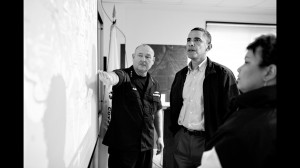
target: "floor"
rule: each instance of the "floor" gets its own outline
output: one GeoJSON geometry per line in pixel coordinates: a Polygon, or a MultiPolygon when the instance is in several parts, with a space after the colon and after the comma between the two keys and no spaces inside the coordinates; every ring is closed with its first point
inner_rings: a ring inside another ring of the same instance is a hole
{"type": "Polygon", "coordinates": [[[163,153],[162,153],[158,155],[156,155],[156,150],[158,149],[154,149],[153,152],[153,161],[152,168],[162,168],[163,166],[163,153]]]}

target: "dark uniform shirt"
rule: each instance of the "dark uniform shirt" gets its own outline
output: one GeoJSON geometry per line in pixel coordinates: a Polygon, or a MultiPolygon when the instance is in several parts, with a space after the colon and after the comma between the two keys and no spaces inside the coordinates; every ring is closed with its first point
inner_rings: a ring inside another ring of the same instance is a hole
{"type": "Polygon", "coordinates": [[[153,149],[154,145],[154,115],[158,110],[162,108],[160,97],[159,87],[158,83],[148,72],[146,77],[141,77],[136,74],[132,65],[130,68],[115,70],[114,72],[119,76],[119,83],[113,86],[112,101],[112,109],[111,120],[106,133],[103,140],[103,144],[106,145],[115,150],[129,150],[136,151],[138,150],[143,151],[153,149]]]}

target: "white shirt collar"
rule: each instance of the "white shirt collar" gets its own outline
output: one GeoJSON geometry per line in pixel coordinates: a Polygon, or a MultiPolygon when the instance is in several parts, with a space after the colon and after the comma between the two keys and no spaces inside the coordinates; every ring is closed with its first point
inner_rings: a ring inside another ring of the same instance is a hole
{"type": "MultiPolygon", "coordinates": [[[[205,58],[205,60],[201,63],[199,64],[197,68],[194,69],[194,70],[201,71],[205,70],[207,63],[207,58],[205,58]]],[[[192,61],[190,61],[188,65],[188,70],[189,72],[193,70],[192,67],[191,69],[192,65],[192,61]]]]}

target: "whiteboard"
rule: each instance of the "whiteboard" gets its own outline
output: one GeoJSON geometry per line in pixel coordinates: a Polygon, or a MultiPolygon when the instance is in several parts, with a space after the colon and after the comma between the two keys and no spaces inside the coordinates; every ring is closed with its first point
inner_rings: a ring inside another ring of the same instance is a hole
{"type": "Polygon", "coordinates": [[[45,168],[49,167],[72,168],[82,168],[88,166],[97,138],[97,121],[98,117],[97,94],[97,78],[96,74],[97,70],[97,0],[82,1],[80,0],[64,0],[60,1],[44,0],[24,0],[24,7],[24,106],[24,168],[45,168]]]}

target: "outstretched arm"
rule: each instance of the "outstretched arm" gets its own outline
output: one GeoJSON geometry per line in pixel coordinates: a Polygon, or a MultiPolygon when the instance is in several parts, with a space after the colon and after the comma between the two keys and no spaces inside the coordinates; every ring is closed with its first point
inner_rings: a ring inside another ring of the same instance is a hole
{"type": "Polygon", "coordinates": [[[163,150],[164,146],[163,135],[163,113],[162,115],[163,110],[161,109],[157,111],[155,115],[154,122],[155,127],[157,134],[158,137],[156,142],[157,144],[157,151],[156,155],[160,154],[163,150]]]}
{"type": "Polygon", "coordinates": [[[106,85],[115,85],[119,82],[119,78],[117,74],[116,73],[112,71],[113,72],[106,72],[102,70],[98,70],[99,80],[100,80],[106,85]]]}

